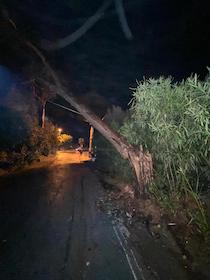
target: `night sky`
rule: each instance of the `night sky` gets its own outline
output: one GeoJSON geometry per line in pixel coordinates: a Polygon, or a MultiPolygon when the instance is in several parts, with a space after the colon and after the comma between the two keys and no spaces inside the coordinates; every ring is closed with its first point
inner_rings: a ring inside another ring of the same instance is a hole
{"type": "MultiPolygon", "coordinates": [[[[196,72],[203,79],[207,72],[207,67],[210,63],[210,38],[209,34],[210,18],[210,2],[206,0],[169,1],[163,0],[134,1],[125,1],[128,22],[134,35],[134,41],[127,41],[122,33],[117,17],[113,12],[113,7],[108,10],[105,18],[99,21],[94,27],[75,43],[65,48],[55,51],[42,51],[68,88],[80,101],[91,107],[97,114],[102,116],[110,105],[118,105],[126,108],[133,92],[129,89],[136,86],[136,81],[146,77],[154,77],[171,75],[175,80],[180,80],[196,72]]],[[[22,44],[22,38],[29,38],[38,48],[43,39],[54,41],[75,31],[87,17],[92,15],[101,4],[100,0],[92,1],[81,0],[79,5],[77,0],[71,1],[31,1],[6,1],[5,7],[19,30],[14,30],[5,18],[4,13],[1,22],[1,56],[0,61],[1,67],[7,67],[5,74],[8,78],[8,70],[12,76],[17,76],[24,81],[30,79],[31,71],[39,72],[38,60],[36,56],[22,44]]],[[[48,105],[48,116],[56,122],[64,125],[68,130],[69,124],[69,117],[67,122],[66,116],[76,119],[73,115],[48,105]]],[[[6,93],[4,80],[1,84],[1,95],[6,93]]],[[[64,104],[63,100],[56,100],[64,104]]]]}

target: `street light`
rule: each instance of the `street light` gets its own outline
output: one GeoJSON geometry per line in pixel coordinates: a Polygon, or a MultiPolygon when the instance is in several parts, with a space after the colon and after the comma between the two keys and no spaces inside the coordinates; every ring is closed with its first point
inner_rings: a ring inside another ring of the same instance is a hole
{"type": "Polygon", "coordinates": [[[63,129],[62,128],[58,128],[58,132],[60,136],[63,129]]]}

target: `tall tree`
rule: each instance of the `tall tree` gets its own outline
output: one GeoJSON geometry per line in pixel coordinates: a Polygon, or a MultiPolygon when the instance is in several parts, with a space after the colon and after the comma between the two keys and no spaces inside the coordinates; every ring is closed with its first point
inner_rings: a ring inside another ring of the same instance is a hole
{"type": "Polygon", "coordinates": [[[47,102],[55,97],[55,94],[49,87],[45,86],[44,87],[37,83],[38,82],[33,82],[33,86],[32,84],[33,89],[33,93],[35,97],[39,100],[41,107],[41,127],[43,128],[45,127],[46,115],[46,106],[47,102]]]}

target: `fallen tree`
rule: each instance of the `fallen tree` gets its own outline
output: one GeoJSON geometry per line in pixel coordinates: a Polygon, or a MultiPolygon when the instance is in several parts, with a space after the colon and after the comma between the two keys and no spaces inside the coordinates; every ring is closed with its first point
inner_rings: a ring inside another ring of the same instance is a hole
{"type": "MultiPolygon", "coordinates": [[[[52,78],[52,82],[51,87],[53,87],[57,94],[67,101],[71,105],[100,133],[110,142],[124,159],[128,160],[134,172],[136,179],[137,183],[135,188],[136,194],[143,195],[148,192],[147,188],[147,184],[151,181],[152,177],[152,158],[150,153],[143,151],[142,147],[137,148],[127,142],[127,140],[118,133],[111,128],[106,122],[102,120],[84,105],[79,103],[71,93],[69,93],[69,90],[62,85],[56,73],[49,64],[44,56],[37,47],[30,42],[25,40],[25,44],[41,59],[41,61],[52,78]]],[[[45,82],[49,85],[51,83],[45,82]]]]}
{"type": "MultiPolygon", "coordinates": [[[[51,87],[56,93],[64,99],[72,106],[100,133],[108,140],[124,159],[128,160],[134,172],[136,179],[135,192],[139,195],[143,195],[148,192],[147,188],[147,184],[151,181],[152,177],[152,158],[150,153],[143,151],[143,147],[136,147],[128,143],[128,141],[118,133],[111,128],[106,122],[102,120],[85,106],[77,101],[74,96],[70,93],[68,89],[64,87],[56,73],[47,61],[45,57],[39,49],[33,44],[29,41],[24,39],[21,35],[19,35],[22,39],[22,43],[29,48],[32,52],[38,56],[45,68],[50,78],[46,81],[42,80],[45,86],[51,87]]],[[[13,21],[9,17],[9,21],[13,27],[16,31],[18,33],[17,27],[13,21]]]]}

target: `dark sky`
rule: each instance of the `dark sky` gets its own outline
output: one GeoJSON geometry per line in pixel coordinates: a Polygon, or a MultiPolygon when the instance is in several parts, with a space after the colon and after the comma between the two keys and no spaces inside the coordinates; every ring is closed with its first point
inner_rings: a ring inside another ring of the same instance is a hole
{"type": "MultiPolygon", "coordinates": [[[[210,22],[210,0],[204,0],[199,1],[195,0],[170,1],[162,0],[131,0],[125,2],[135,3],[131,6],[129,3],[127,12],[129,23],[135,36],[134,42],[135,50],[127,50],[131,52],[135,51],[137,59],[143,53],[145,53],[144,61],[150,55],[152,60],[154,58],[148,53],[158,56],[165,63],[167,54],[179,57],[183,59],[184,71],[181,69],[174,71],[166,70],[164,74],[173,74],[181,77],[190,72],[196,72],[205,73],[204,67],[209,64],[210,52],[210,34],[209,30],[210,22]]],[[[18,27],[23,34],[38,43],[40,39],[48,38],[55,40],[72,32],[81,25],[73,23],[79,18],[84,18],[93,13],[102,1],[102,0],[91,1],[85,0],[78,1],[74,0],[53,1],[41,0],[31,1],[33,0],[19,1],[6,1],[11,16],[15,21],[18,27]],[[75,3],[81,2],[80,6],[75,3]],[[73,4],[67,4],[68,2],[73,4]]],[[[91,30],[86,37],[82,38],[84,44],[86,44],[88,36],[95,38],[95,43],[97,46],[97,40],[104,36],[104,40],[112,40],[116,35],[116,42],[119,38],[121,33],[116,17],[110,17],[98,23],[96,27],[91,30]]],[[[150,74],[161,74],[158,68],[150,74]]],[[[126,45],[123,41],[119,43],[126,45]]],[[[78,47],[78,52],[82,51],[78,47]]]]}
{"type": "MultiPolygon", "coordinates": [[[[206,67],[210,64],[210,0],[204,0],[168,1],[164,0],[130,0],[125,2],[128,7],[126,11],[129,24],[134,35],[134,40],[130,42],[126,41],[120,28],[117,16],[112,14],[111,8],[108,16],[102,20],[84,36],[71,46],[55,52],[43,52],[73,93],[82,100],[89,103],[97,113],[104,114],[107,106],[111,104],[120,105],[126,107],[131,95],[130,87],[136,86],[136,80],[140,80],[144,77],[154,77],[171,75],[176,80],[180,80],[191,74],[197,72],[202,79],[207,73],[206,67]],[[97,94],[102,98],[96,98],[97,94]]],[[[76,30],[84,19],[93,13],[102,1],[92,1],[82,0],[81,8],[76,5],[68,6],[65,1],[58,0],[52,1],[42,0],[32,1],[34,0],[22,1],[7,1],[7,7],[12,19],[16,22],[18,29],[18,34],[7,25],[3,19],[1,23],[1,36],[0,47],[1,53],[0,64],[6,66],[17,74],[28,73],[28,67],[32,64],[36,65],[38,59],[22,46],[20,34],[39,45],[41,39],[49,39],[54,40],[67,35],[76,30]]]]}
{"type": "MultiPolygon", "coordinates": [[[[148,71],[144,70],[144,75],[155,74],[172,74],[178,78],[189,74],[189,72],[194,72],[205,73],[205,66],[209,64],[210,54],[210,34],[209,30],[210,22],[210,0],[204,0],[199,1],[195,0],[169,1],[165,0],[125,0],[124,3],[135,3],[129,6],[127,13],[129,22],[135,37],[133,44],[134,48],[128,49],[129,55],[133,55],[134,51],[138,62],[141,55],[144,54],[143,60],[154,60],[154,71],[148,71]],[[156,69],[159,55],[159,63],[167,63],[167,60],[172,59],[171,63],[176,63],[177,59],[182,59],[184,69],[178,69],[174,70],[166,69],[161,72],[161,69],[156,69]]],[[[103,0],[97,0],[93,1],[83,0],[78,1],[74,0],[52,1],[44,0],[8,1],[7,5],[11,16],[15,21],[18,27],[23,34],[38,43],[40,39],[48,38],[55,40],[72,32],[81,24],[75,24],[74,20],[80,18],[84,18],[93,13],[103,0]],[[76,2],[82,2],[78,6],[76,2]],[[73,4],[67,4],[68,2],[73,4]]],[[[127,42],[120,41],[121,30],[118,25],[117,18],[113,16],[98,23],[82,40],[84,44],[88,44],[89,37],[96,40],[94,47],[97,48],[98,40],[102,38],[108,41],[115,39],[118,43],[126,45],[127,42]]],[[[67,54],[72,51],[70,46],[68,49],[60,52],[67,54]]],[[[80,47],[80,42],[77,42],[78,52],[85,52],[78,47],[80,47]]],[[[58,53],[49,55],[55,57],[58,53]]],[[[140,68],[139,72],[143,72],[140,68]]],[[[119,54],[121,50],[119,47],[119,54]]]]}

